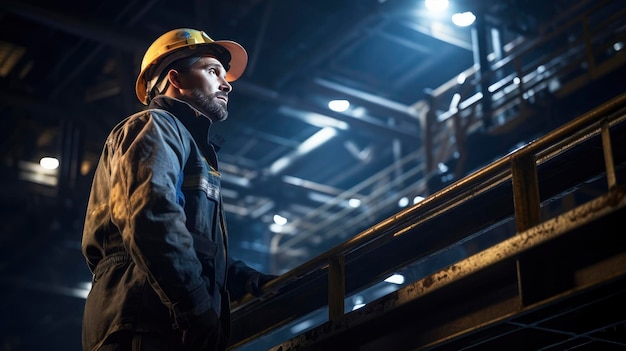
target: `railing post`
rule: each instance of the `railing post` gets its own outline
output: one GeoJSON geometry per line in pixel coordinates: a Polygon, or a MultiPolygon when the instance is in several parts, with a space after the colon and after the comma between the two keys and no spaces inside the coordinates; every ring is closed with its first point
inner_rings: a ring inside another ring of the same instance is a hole
{"type": "Polygon", "coordinates": [[[428,109],[423,119],[422,130],[422,137],[424,141],[424,153],[425,171],[428,175],[435,167],[434,152],[435,146],[434,144],[435,140],[434,136],[438,133],[437,128],[437,122],[436,109],[437,101],[435,96],[433,96],[432,92],[426,92],[426,100],[428,105],[428,109]]]}
{"type": "Polygon", "coordinates": [[[602,125],[601,130],[601,134],[603,150],[607,179],[608,186],[609,190],[613,189],[617,184],[615,169],[610,135],[609,124],[606,118],[602,125]]]}
{"type": "Polygon", "coordinates": [[[329,265],[328,278],[329,276],[328,293],[329,320],[334,320],[340,317],[344,314],[345,286],[345,259],[343,255],[336,255],[329,258],[329,265]]]}
{"type": "Polygon", "coordinates": [[[513,190],[516,224],[518,233],[530,228],[540,223],[541,219],[540,204],[537,169],[534,154],[523,153],[518,156],[511,157],[513,190]]]}

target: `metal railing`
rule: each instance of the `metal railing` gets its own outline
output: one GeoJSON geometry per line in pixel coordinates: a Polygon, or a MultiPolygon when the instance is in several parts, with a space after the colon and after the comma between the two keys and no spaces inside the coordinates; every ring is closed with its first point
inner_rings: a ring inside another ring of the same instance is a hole
{"type": "Polygon", "coordinates": [[[564,198],[593,183],[602,195],[623,184],[626,161],[626,94],[622,94],[537,140],[440,190],[418,203],[361,232],[339,245],[293,269],[268,284],[265,295],[260,298],[248,298],[233,307],[233,329],[232,350],[241,347],[290,324],[313,311],[328,308],[328,320],[340,320],[346,312],[345,303],[346,297],[372,286],[391,274],[411,265],[422,262],[427,257],[479,236],[492,235],[499,238],[504,231],[508,237],[537,225],[551,216],[546,210],[555,200],[564,198]],[[504,225],[513,221],[516,227],[512,230],[504,225]]]}

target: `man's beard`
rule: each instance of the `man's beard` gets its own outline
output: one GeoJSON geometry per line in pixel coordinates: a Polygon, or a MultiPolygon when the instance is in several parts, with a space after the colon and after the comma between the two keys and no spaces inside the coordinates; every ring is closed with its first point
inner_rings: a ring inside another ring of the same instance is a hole
{"type": "Polygon", "coordinates": [[[205,95],[200,89],[193,89],[191,92],[191,99],[190,103],[213,122],[220,122],[226,120],[228,116],[228,112],[226,106],[219,100],[216,97],[220,95],[225,95],[225,93],[221,92],[214,93],[209,95],[205,95]]]}

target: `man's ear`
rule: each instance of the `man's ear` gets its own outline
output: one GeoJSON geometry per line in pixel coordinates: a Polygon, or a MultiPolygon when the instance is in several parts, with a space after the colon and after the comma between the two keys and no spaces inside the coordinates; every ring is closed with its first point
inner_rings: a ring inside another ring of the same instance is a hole
{"type": "Polygon", "coordinates": [[[170,69],[167,74],[167,78],[172,86],[178,89],[180,89],[182,84],[180,75],[178,71],[173,69],[170,69]]]}

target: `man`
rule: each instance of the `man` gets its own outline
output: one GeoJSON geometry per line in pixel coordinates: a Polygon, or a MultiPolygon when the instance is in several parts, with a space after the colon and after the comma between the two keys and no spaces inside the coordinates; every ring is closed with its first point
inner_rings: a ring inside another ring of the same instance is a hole
{"type": "Polygon", "coordinates": [[[136,86],[137,98],[149,108],[128,117],[114,128],[107,139],[94,177],[87,209],[81,249],[94,276],[92,288],[86,301],[83,324],[83,350],[225,350],[229,333],[230,297],[238,299],[249,293],[259,296],[262,284],[276,276],[263,274],[230,257],[220,191],[220,178],[215,150],[208,138],[210,124],[227,119],[228,94],[232,88],[230,83],[241,76],[247,63],[247,54],[243,47],[233,41],[214,41],[202,31],[184,28],[169,31],[157,39],[146,51],[136,86]]]}

